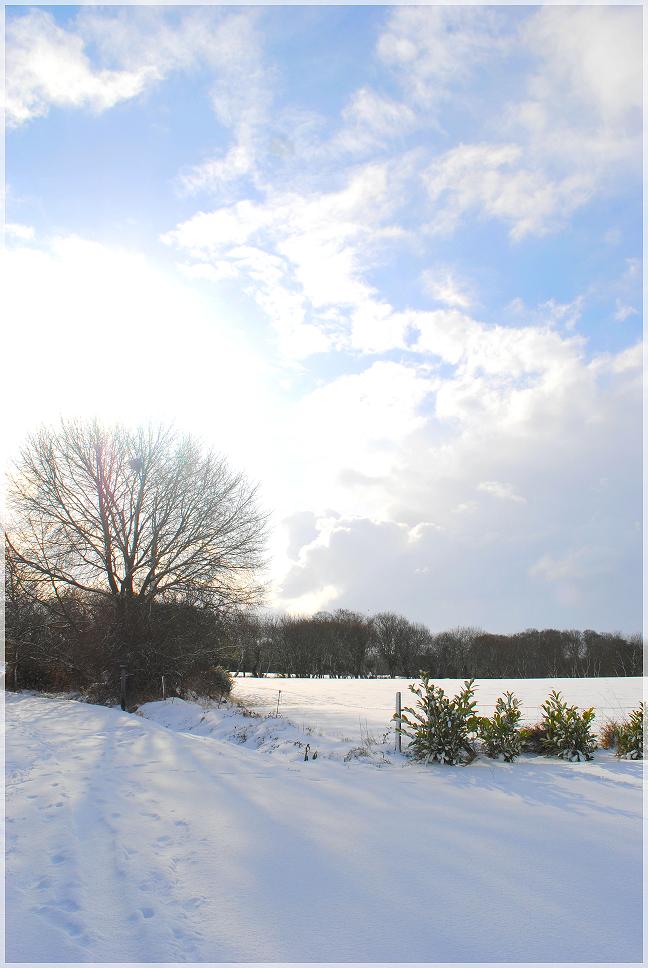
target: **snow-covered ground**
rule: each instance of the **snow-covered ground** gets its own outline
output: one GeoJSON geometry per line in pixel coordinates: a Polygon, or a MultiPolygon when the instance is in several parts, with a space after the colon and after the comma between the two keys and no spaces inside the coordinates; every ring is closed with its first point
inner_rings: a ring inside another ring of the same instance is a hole
{"type": "MultiPolygon", "coordinates": [[[[357,738],[367,730],[378,737],[394,712],[396,691],[400,691],[403,705],[415,705],[416,699],[408,688],[413,679],[300,679],[236,677],[234,695],[241,697],[250,708],[266,713],[275,711],[280,689],[279,710],[287,718],[330,736],[357,738]]],[[[508,689],[521,699],[523,704],[523,722],[535,723],[542,717],[541,706],[553,688],[561,691],[565,700],[582,708],[596,707],[595,725],[599,728],[609,719],[624,719],[630,710],[637,706],[642,697],[642,677],[611,677],[605,678],[504,679],[476,679],[476,698],[479,710],[485,715],[490,715],[498,697],[508,689]]],[[[434,680],[449,695],[454,696],[463,685],[464,680],[454,679],[434,680]]]]}
{"type": "MultiPolygon", "coordinates": [[[[513,765],[479,759],[469,767],[416,766],[393,754],[393,742],[364,743],[370,755],[363,757],[354,742],[387,731],[394,681],[386,682],[387,718],[377,716],[385,683],[314,680],[305,695],[315,702],[317,688],[347,708],[345,686],[373,688],[376,719],[349,713],[313,721],[250,717],[231,707],[212,708],[176,700],[146,705],[139,716],[72,701],[21,694],[6,697],[7,961],[36,962],[626,962],[641,962],[641,763],[621,761],[601,750],[592,763],[565,763],[540,757],[523,757],[513,765]],[[319,751],[317,760],[304,761],[304,743],[319,751]]],[[[594,695],[571,697],[580,706],[597,702],[594,695]]],[[[260,680],[248,680],[244,689],[259,688],[260,680]]],[[[617,691],[632,686],[615,679],[617,691]]]]}

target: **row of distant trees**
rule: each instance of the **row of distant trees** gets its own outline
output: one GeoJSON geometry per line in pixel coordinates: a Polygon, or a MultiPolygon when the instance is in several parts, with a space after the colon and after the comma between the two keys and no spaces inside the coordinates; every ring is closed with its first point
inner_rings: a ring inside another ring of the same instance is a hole
{"type": "Polygon", "coordinates": [[[249,609],[220,612],[196,604],[161,600],[149,604],[141,637],[127,654],[115,639],[111,604],[76,590],[57,596],[40,597],[19,581],[11,557],[6,570],[7,679],[10,688],[78,690],[99,701],[115,700],[120,666],[127,665],[131,696],[158,697],[163,674],[169,693],[209,692],[210,675],[216,666],[224,666],[236,676],[277,674],[289,677],[329,677],[416,676],[424,669],[434,678],[511,678],[642,675],[642,636],[579,630],[530,629],[510,635],[493,634],[468,626],[436,633],[391,611],[369,616],[345,609],[308,616],[276,616],[249,609]]]}
{"type": "Polygon", "coordinates": [[[368,617],[356,612],[341,609],[331,613],[321,612],[311,617],[301,616],[263,617],[249,613],[234,617],[227,628],[225,653],[230,668],[237,674],[263,675],[272,672],[287,676],[398,676],[415,677],[425,669],[433,678],[513,678],[642,675],[642,636],[579,630],[530,629],[510,635],[492,634],[475,627],[460,627],[438,633],[393,612],[384,612],[368,617]]]}
{"type": "Polygon", "coordinates": [[[640,675],[643,647],[640,638],[586,631],[529,630],[510,636],[494,635],[469,627],[437,633],[388,611],[370,617],[346,610],[307,616],[267,616],[258,611],[265,595],[259,577],[263,564],[267,520],[257,504],[255,488],[219,455],[203,450],[195,440],[162,427],[106,429],[96,422],[63,421],[57,429],[44,429],[27,441],[9,484],[5,574],[7,683],[14,688],[77,690],[102,702],[114,699],[122,668],[127,669],[131,697],[158,696],[163,675],[170,692],[207,691],[214,668],[222,664],[237,674],[303,676],[416,676],[422,668],[435,677],[510,677],[640,675]]]}

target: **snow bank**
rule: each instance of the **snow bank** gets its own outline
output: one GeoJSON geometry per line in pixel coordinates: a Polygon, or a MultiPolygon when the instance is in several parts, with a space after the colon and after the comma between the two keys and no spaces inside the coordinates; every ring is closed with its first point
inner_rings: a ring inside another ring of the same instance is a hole
{"type": "Polygon", "coordinates": [[[266,753],[274,754],[289,762],[304,760],[306,755],[342,762],[358,761],[376,766],[391,764],[390,752],[394,750],[394,729],[392,724],[383,725],[382,732],[371,733],[367,730],[361,730],[356,743],[349,737],[331,736],[306,725],[292,722],[283,715],[251,713],[243,707],[230,703],[217,706],[209,702],[190,702],[177,698],[143,704],[138,711],[138,715],[173,730],[230,742],[266,753]]]}
{"type": "Polygon", "coordinates": [[[510,765],[480,760],[467,768],[419,767],[364,769],[323,757],[305,762],[286,753],[263,757],[248,738],[243,745],[216,737],[240,725],[224,711],[197,722],[192,704],[170,703],[147,712],[173,728],[119,710],[42,697],[7,696],[6,955],[9,962],[545,962],[624,962],[641,960],[641,765],[600,753],[593,763],[571,764],[540,758],[510,765]]]}

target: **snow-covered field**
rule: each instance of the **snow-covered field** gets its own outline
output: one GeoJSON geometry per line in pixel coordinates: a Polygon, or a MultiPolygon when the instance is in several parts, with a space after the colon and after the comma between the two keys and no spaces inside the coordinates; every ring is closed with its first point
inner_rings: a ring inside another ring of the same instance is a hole
{"type": "MultiPolygon", "coordinates": [[[[480,759],[468,767],[416,766],[393,754],[393,735],[386,735],[398,681],[258,680],[237,681],[236,691],[272,708],[269,691],[282,688],[283,718],[250,717],[229,706],[217,708],[174,700],[146,705],[138,716],[67,700],[20,694],[6,696],[6,792],[6,957],[8,962],[586,962],[641,962],[641,763],[620,761],[600,750],[592,763],[565,763],[540,757],[524,757],[512,765],[480,759]],[[318,750],[318,759],[304,762],[305,743],[318,750]],[[289,701],[300,711],[291,723],[289,701]]],[[[610,704],[631,705],[639,698],[640,680],[613,680],[610,704]]],[[[596,704],[603,681],[565,680],[590,692],[564,695],[580,705],[596,704]]]]}
{"type": "MultiPolygon", "coordinates": [[[[241,697],[249,707],[265,713],[275,712],[280,689],[279,710],[285,717],[330,735],[356,737],[367,728],[374,734],[381,734],[395,710],[395,693],[400,690],[403,705],[415,705],[416,699],[408,688],[413,679],[297,679],[236,677],[234,694],[241,697]]],[[[543,716],[540,707],[552,689],[561,691],[566,701],[582,708],[596,707],[595,723],[598,728],[608,719],[623,719],[630,709],[636,708],[642,697],[642,677],[610,678],[503,679],[476,679],[476,698],[480,713],[490,715],[498,697],[509,689],[523,701],[523,722],[534,723],[543,716]]],[[[440,679],[434,681],[452,696],[463,686],[464,679],[440,679]]]]}

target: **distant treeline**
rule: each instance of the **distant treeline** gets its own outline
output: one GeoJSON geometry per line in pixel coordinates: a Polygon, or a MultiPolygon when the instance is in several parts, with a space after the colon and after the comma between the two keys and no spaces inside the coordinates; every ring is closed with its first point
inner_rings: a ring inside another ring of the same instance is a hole
{"type": "Polygon", "coordinates": [[[207,694],[221,683],[216,667],[226,668],[236,675],[260,676],[270,673],[298,677],[418,676],[423,669],[434,678],[633,676],[642,674],[642,636],[574,630],[530,629],[511,635],[490,634],[478,628],[460,627],[434,634],[428,628],[389,611],[370,616],[343,609],[308,616],[272,616],[249,610],[224,613],[183,601],[161,600],[142,606],[132,601],[137,636],[125,644],[115,625],[111,602],[75,590],[49,597],[42,588],[28,589],[16,577],[10,561],[6,573],[6,681],[8,688],[77,692],[91,700],[108,703],[117,700],[122,665],[127,664],[129,696],[133,702],[160,697],[162,676],[168,695],[207,694]]]}
{"type": "Polygon", "coordinates": [[[382,612],[370,617],[351,611],[341,609],[331,613],[321,612],[311,617],[287,616],[267,619],[251,614],[237,616],[228,627],[228,666],[237,674],[263,675],[268,672],[300,677],[364,677],[381,675],[415,677],[424,669],[434,678],[515,678],[605,676],[634,676],[642,674],[643,643],[640,635],[625,636],[620,633],[598,633],[592,630],[527,629],[511,635],[493,634],[475,627],[460,627],[434,634],[427,627],[392,612],[382,612]]]}

